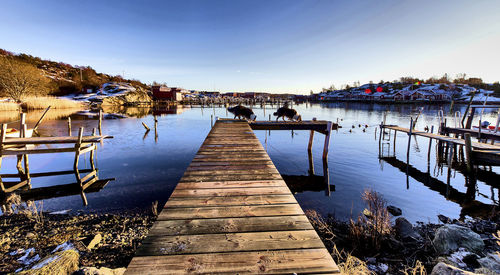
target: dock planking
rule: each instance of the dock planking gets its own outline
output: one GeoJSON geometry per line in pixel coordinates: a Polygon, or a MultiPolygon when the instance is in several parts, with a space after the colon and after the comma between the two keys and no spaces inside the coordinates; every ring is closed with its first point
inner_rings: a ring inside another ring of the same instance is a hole
{"type": "Polygon", "coordinates": [[[127,269],[126,274],[180,274],[185,273],[248,274],[339,273],[338,268],[297,202],[247,122],[235,120],[217,121],[175,189],[127,269]]]}

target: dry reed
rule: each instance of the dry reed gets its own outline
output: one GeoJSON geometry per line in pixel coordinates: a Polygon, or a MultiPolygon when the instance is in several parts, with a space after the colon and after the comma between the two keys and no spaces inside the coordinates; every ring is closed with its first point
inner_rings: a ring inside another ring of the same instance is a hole
{"type": "Polygon", "coordinates": [[[30,97],[24,98],[22,104],[23,108],[28,110],[43,109],[47,108],[49,105],[53,109],[59,109],[78,108],[82,108],[84,103],[76,101],[69,99],[46,96],[44,97],[30,97]]]}
{"type": "Polygon", "coordinates": [[[359,216],[357,220],[358,221],[350,220],[350,234],[352,238],[357,244],[362,246],[367,244],[367,240],[375,249],[379,249],[383,237],[389,235],[392,230],[391,218],[386,207],[386,202],[382,195],[374,191],[366,189],[361,197],[367,204],[367,208],[364,212],[365,214],[359,216]]]}
{"type": "Polygon", "coordinates": [[[333,248],[332,256],[338,264],[339,269],[341,274],[350,275],[357,275],[362,274],[371,275],[376,273],[370,270],[367,266],[365,262],[349,253],[347,253],[343,250],[339,251],[335,245],[333,248]]]}
{"type": "Polygon", "coordinates": [[[417,260],[414,267],[410,267],[404,268],[406,269],[401,272],[405,275],[425,275],[427,274],[426,270],[424,266],[421,262],[417,260]]]}
{"type": "Polygon", "coordinates": [[[11,102],[4,101],[0,102],[0,111],[18,111],[20,109],[20,105],[18,103],[12,102],[11,102]]]}

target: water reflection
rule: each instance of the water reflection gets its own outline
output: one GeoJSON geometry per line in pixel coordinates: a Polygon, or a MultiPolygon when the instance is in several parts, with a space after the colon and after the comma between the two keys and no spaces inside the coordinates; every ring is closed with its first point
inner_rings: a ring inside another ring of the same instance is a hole
{"type": "Polygon", "coordinates": [[[0,179],[12,179],[19,178],[19,181],[2,181],[7,192],[0,192],[0,204],[2,204],[2,211],[5,212],[7,200],[12,193],[20,196],[22,201],[35,201],[58,198],[77,195],[81,196],[82,205],[87,206],[88,202],[86,194],[99,192],[111,181],[116,180],[113,178],[99,179],[98,169],[94,167],[91,169],[84,169],[33,173],[29,174],[30,180],[30,184],[20,186],[16,186],[21,182],[25,180],[25,175],[21,171],[17,174],[4,174],[0,175],[0,179]],[[38,178],[43,178],[52,182],[61,183],[60,176],[66,175],[74,175],[75,178],[72,183],[59,184],[33,188],[36,183],[38,178]]]}

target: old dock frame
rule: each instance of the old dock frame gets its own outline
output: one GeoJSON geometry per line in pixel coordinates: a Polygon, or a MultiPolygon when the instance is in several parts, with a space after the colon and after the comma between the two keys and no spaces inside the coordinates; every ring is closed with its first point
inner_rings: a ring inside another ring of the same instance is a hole
{"type": "MultiPolygon", "coordinates": [[[[72,184],[60,186],[65,190],[71,193],[75,193],[75,189],[79,189],[84,205],[88,205],[84,191],[95,183],[100,186],[103,186],[113,179],[99,180],[94,161],[95,151],[97,148],[97,143],[102,142],[103,139],[112,138],[112,136],[102,135],[97,135],[95,127],[91,136],[83,136],[84,128],[80,126],[78,136],[74,137],[69,136],[63,137],[26,137],[27,125],[25,122],[25,113],[21,115],[20,133],[18,138],[6,138],[7,128],[7,124],[1,124],[0,143],[0,168],[1,170],[2,157],[12,155],[17,157],[17,174],[0,174],[0,194],[3,198],[8,193],[20,190],[22,196],[27,198],[32,197],[36,194],[45,194],[48,189],[54,191],[57,187],[37,189],[32,189],[31,182],[31,177],[42,177],[67,174],[75,174],[76,183],[79,188],[74,188],[72,184]],[[29,155],[34,154],[65,153],[67,152],[74,153],[73,170],[37,173],[30,173],[29,164],[29,155]],[[78,169],[80,156],[86,153],[90,153],[89,161],[91,169],[78,169]],[[3,178],[19,178],[19,182],[3,182],[3,178]],[[36,148],[41,145],[56,146],[56,148],[36,148]],[[20,189],[27,186],[27,190],[20,189]],[[87,174],[82,176],[82,172],[87,174]]],[[[99,130],[101,131],[101,118],[99,121],[99,130]]]]}
{"type": "Polygon", "coordinates": [[[217,120],[161,212],[146,238],[138,249],[125,274],[162,274],[207,273],[227,274],[258,273],[284,274],[301,273],[313,273],[332,274],[340,271],[261,144],[246,121],[232,120],[217,120]]]}
{"type": "Polygon", "coordinates": [[[471,141],[471,134],[463,131],[464,139],[449,136],[441,134],[427,133],[429,132],[415,130],[413,120],[412,118],[409,128],[400,127],[396,125],[388,125],[380,124],[381,129],[379,143],[382,138],[382,134],[385,129],[393,130],[396,137],[396,132],[403,132],[408,134],[407,162],[408,162],[410,150],[411,136],[420,136],[429,138],[429,154],[432,140],[435,140],[445,145],[449,148],[448,160],[450,167],[453,160],[453,152],[456,146],[464,146],[466,154],[466,159],[468,167],[472,167],[473,163],[486,163],[492,165],[500,165],[500,146],[498,145],[471,141]]]}

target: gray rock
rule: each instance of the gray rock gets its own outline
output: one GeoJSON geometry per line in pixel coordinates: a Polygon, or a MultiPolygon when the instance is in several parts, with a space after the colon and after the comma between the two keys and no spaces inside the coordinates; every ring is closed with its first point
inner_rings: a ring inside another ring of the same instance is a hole
{"type": "Polygon", "coordinates": [[[452,221],[451,219],[443,215],[439,214],[438,217],[438,219],[442,222],[446,224],[449,223],[453,222],[452,221]]]}
{"type": "Polygon", "coordinates": [[[414,241],[419,240],[422,238],[421,237],[418,233],[413,227],[411,223],[409,221],[402,217],[395,219],[395,224],[394,229],[395,227],[396,232],[400,237],[402,240],[407,241],[414,241]]]}
{"type": "Polygon", "coordinates": [[[486,257],[482,258],[481,258],[477,260],[481,266],[482,267],[490,270],[499,274],[500,274],[500,258],[497,254],[493,253],[489,253],[486,257]]]}
{"type": "Polygon", "coordinates": [[[388,205],[390,206],[387,206],[387,211],[394,216],[398,216],[402,215],[402,210],[399,208],[392,205],[388,205]]]}
{"type": "Polygon", "coordinates": [[[102,235],[99,233],[93,236],[87,237],[83,242],[87,247],[90,250],[97,246],[101,241],[102,239],[102,235]]]}
{"type": "Polygon", "coordinates": [[[431,275],[473,275],[474,273],[469,272],[447,264],[445,263],[441,262],[437,264],[436,264],[432,270],[431,275]]]}
{"type": "Polygon", "coordinates": [[[462,247],[470,251],[477,253],[481,253],[484,248],[484,243],[478,234],[466,227],[461,226],[452,224],[446,224],[439,228],[436,233],[433,242],[435,248],[438,253],[442,255],[455,251],[459,248],[462,247]]]}

